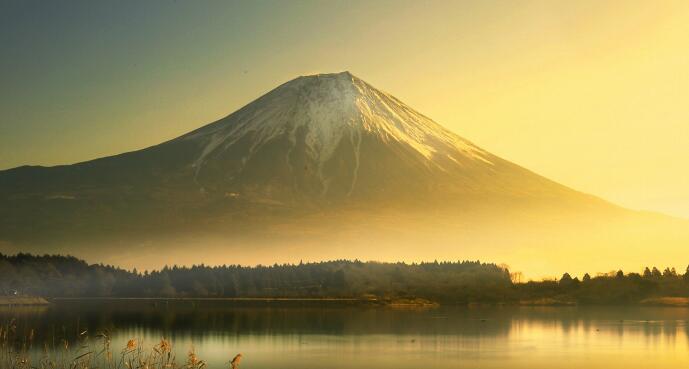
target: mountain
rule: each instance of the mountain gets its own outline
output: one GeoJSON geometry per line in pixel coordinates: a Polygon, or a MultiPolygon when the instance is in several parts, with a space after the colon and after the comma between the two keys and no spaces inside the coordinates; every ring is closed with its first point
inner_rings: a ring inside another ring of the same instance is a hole
{"type": "MultiPolygon", "coordinates": [[[[142,150],[70,165],[51,167],[20,167],[0,172],[0,243],[0,247],[68,252],[142,265],[137,254],[148,255],[163,247],[169,255],[186,255],[183,249],[206,250],[211,260],[259,262],[291,261],[302,258],[335,257],[367,257],[342,250],[356,244],[366,255],[368,247],[384,239],[395,246],[369,256],[384,257],[386,250],[399,250],[399,237],[422,244],[432,234],[452,234],[451,238],[436,238],[426,251],[429,257],[463,258],[462,249],[452,245],[460,239],[474,246],[485,243],[485,232],[511,234],[501,239],[492,239],[497,249],[513,247],[505,240],[515,238],[524,244],[523,229],[536,227],[559,228],[562,223],[579,223],[583,218],[586,229],[602,224],[598,220],[627,223],[631,219],[667,223],[664,217],[631,212],[592,196],[569,189],[488,152],[448,130],[388,94],[377,89],[348,72],[300,77],[281,85],[228,116],[175,139],[142,150]],[[280,253],[290,249],[289,258],[280,253]]],[[[539,239],[560,240],[564,237],[546,230],[539,239]]],[[[392,254],[400,258],[419,257],[418,251],[392,254]]],[[[168,256],[163,261],[183,263],[188,257],[168,256]]]]}
{"type": "Polygon", "coordinates": [[[176,139],[165,145],[192,145],[194,153],[185,164],[186,169],[193,169],[194,182],[204,191],[247,197],[253,201],[263,200],[293,206],[361,201],[398,200],[402,198],[417,198],[435,193],[443,196],[481,193],[531,195],[539,197],[565,193],[569,190],[494,156],[444,128],[388,94],[376,89],[348,72],[301,77],[279,87],[226,118],[176,139]]]}

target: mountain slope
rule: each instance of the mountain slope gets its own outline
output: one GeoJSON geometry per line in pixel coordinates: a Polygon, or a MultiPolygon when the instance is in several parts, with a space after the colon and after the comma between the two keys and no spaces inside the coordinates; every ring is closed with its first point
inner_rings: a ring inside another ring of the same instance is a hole
{"type": "MultiPolygon", "coordinates": [[[[400,228],[409,226],[427,233],[450,232],[465,234],[507,225],[519,218],[542,219],[552,223],[555,218],[617,219],[630,217],[632,213],[594,197],[571,190],[483,150],[432,121],[396,99],[346,72],[300,77],[283,84],[225,118],[167,142],[135,152],[65,166],[49,167],[21,167],[0,172],[0,241],[7,245],[69,251],[95,247],[100,252],[115,240],[126,249],[128,244],[161,244],[164,237],[213,234],[220,243],[239,239],[245,244],[259,243],[255,236],[270,250],[299,242],[303,244],[332,235],[371,234],[400,233],[400,228]],[[438,229],[438,217],[453,220],[438,229]],[[310,237],[294,237],[294,232],[314,235],[310,237]]],[[[303,257],[314,255],[311,248],[303,257]]]]}
{"type": "Polygon", "coordinates": [[[543,197],[547,196],[576,195],[573,191],[514,165],[479,148],[410,108],[395,98],[374,88],[348,72],[301,77],[284,84],[225,118],[168,142],[139,151],[77,164],[50,168],[23,167],[1,172],[0,183],[5,193],[22,192],[49,198],[81,198],[85,192],[106,188],[110,191],[153,193],[161,189],[175,189],[223,195],[300,206],[306,203],[324,203],[362,198],[373,199],[399,196],[416,198],[432,192],[440,195],[485,194],[543,197]]]}
{"type": "Polygon", "coordinates": [[[172,142],[194,142],[201,150],[192,163],[195,181],[205,189],[228,191],[234,194],[254,193],[279,201],[341,200],[345,198],[420,195],[418,191],[426,192],[439,184],[448,185],[456,192],[499,192],[508,189],[519,192],[543,194],[546,190],[564,191],[556,185],[545,181],[484,151],[410,108],[393,97],[374,88],[348,73],[302,77],[286,83],[226,118],[182,137],[172,142]],[[511,176],[521,176],[519,185],[511,176]]]}

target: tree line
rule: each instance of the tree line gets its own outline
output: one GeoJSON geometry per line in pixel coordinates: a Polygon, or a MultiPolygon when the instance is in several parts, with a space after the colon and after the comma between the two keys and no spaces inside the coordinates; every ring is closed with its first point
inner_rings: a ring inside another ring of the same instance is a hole
{"type": "Polygon", "coordinates": [[[683,275],[670,268],[661,271],[656,268],[646,268],[643,273],[612,272],[591,277],[588,273],[580,280],[566,273],[558,280],[534,281],[516,283],[506,266],[474,261],[408,263],[387,263],[340,260],[321,262],[248,267],[237,265],[209,266],[204,265],[184,266],[173,266],[150,272],[129,271],[111,265],[91,264],[71,256],[51,255],[40,256],[22,253],[14,255],[0,255],[0,295],[19,294],[52,297],[269,297],[422,298],[445,303],[512,303],[545,300],[586,304],[598,304],[635,303],[648,298],[666,296],[689,296],[689,266],[683,275]]]}
{"type": "Polygon", "coordinates": [[[199,265],[188,267],[173,266],[150,272],[129,271],[109,265],[98,264],[90,265],[84,261],[71,256],[18,254],[11,256],[0,254],[0,294],[15,291],[22,294],[50,297],[340,297],[357,298],[369,296],[384,297],[423,297],[437,301],[469,302],[474,301],[499,301],[504,299],[503,293],[512,285],[508,271],[496,265],[474,261],[421,263],[417,264],[367,262],[340,260],[324,262],[247,267],[238,265],[211,266],[199,265]]]}
{"type": "Polygon", "coordinates": [[[680,274],[673,268],[665,268],[662,272],[656,267],[650,268],[646,267],[642,273],[625,273],[621,270],[602,274],[592,277],[587,273],[580,280],[565,272],[559,280],[532,282],[517,285],[518,293],[521,299],[532,300],[547,298],[562,302],[572,302],[582,304],[622,304],[637,303],[647,299],[659,297],[689,297],[689,265],[684,274],[680,274]]]}

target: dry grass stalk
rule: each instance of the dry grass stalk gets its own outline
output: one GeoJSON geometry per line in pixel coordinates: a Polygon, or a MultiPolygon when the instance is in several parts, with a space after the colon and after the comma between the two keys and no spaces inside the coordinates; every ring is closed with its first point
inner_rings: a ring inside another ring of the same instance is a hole
{"type": "MultiPolygon", "coordinates": [[[[0,326],[0,368],[7,369],[157,369],[205,369],[208,363],[197,356],[194,347],[190,350],[184,363],[177,363],[171,342],[164,338],[152,347],[146,349],[143,343],[134,338],[128,340],[117,356],[111,348],[111,339],[107,333],[101,333],[91,338],[86,331],[82,332],[73,343],[63,339],[57,347],[52,347],[44,343],[41,352],[32,348],[35,333],[32,329],[26,337],[19,337],[16,333],[16,325],[14,319],[0,326]]],[[[232,360],[231,365],[233,369],[237,369],[241,358],[241,353],[232,360]]]]}

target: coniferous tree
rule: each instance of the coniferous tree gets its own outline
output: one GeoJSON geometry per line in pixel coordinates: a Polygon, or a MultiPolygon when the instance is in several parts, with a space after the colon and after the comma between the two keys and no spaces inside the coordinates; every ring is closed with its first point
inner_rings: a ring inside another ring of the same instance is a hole
{"type": "Polygon", "coordinates": [[[560,283],[568,283],[572,282],[572,278],[570,274],[568,273],[564,273],[560,280],[560,283]]]}

